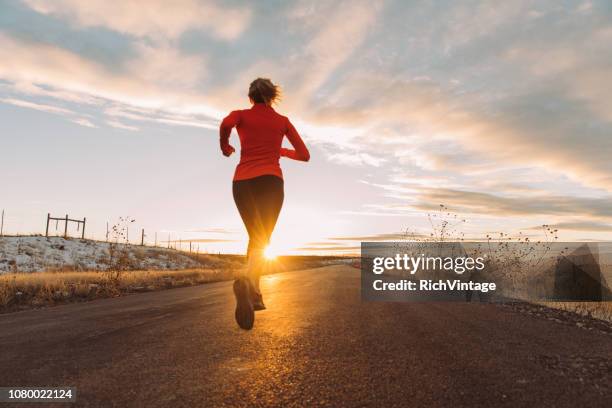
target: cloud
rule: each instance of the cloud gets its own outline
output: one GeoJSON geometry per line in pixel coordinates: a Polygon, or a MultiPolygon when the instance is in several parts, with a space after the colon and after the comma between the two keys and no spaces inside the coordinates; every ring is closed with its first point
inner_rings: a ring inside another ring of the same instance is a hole
{"type": "Polygon", "coordinates": [[[126,65],[126,75],[134,78],[138,78],[148,84],[155,84],[158,88],[181,90],[188,89],[198,83],[205,77],[206,71],[205,63],[203,57],[194,55],[184,55],[177,49],[167,44],[158,44],[154,46],[142,42],[136,44],[136,48],[137,56],[131,59],[126,65]]]}
{"type": "Polygon", "coordinates": [[[76,118],[71,120],[73,123],[86,127],[92,128],[96,128],[98,127],[89,120],[90,119],[84,118],[76,118]]]}
{"type": "Polygon", "coordinates": [[[62,90],[29,82],[16,82],[12,83],[0,84],[0,89],[4,89],[12,92],[31,97],[50,98],[63,101],[85,105],[100,105],[103,101],[93,96],[85,94],[81,94],[62,90]]]}
{"type": "Polygon", "coordinates": [[[67,117],[70,121],[81,126],[92,128],[98,127],[92,123],[89,119],[83,117],[79,117],[77,112],[65,108],[23,100],[11,98],[0,98],[0,103],[3,103],[28,109],[32,109],[40,111],[67,117]]]}
{"type": "Polygon", "coordinates": [[[299,69],[291,75],[299,74],[300,81],[292,87],[297,97],[311,98],[313,94],[343,62],[347,60],[364,41],[368,32],[373,27],[382,8],[380,1],[351,1],[342,3],[323,3],[320,10],[312,2],[308,2],[308,12],[304,8],[304,3],[300,3],[292,12],[291,22],[300,26],[304,25],[307,31],[314,28],[315,32],[298,56],[293,57],[299,69]]]}
{"type": "Polygon", "coordinates": [[[4,34],[0,30],[0,57],[4,62],[0,68],[0,78],[13,82],[12,88],[29,94],[52,97],[73,102],[102,103],[102,99],[117,101],[137,106],[158,107],[167,106],[177,108],[188,105],[195,110],[202,96],[190,90],[205,76],[205,64],[201,57],[183,55],[176,50],[164,45],[154,47],[140,43],[136,44],[136,54],[128,60],[122,70],[112,69],[96,63],[70,51],[51,44],[18,39],[4,34]]]}
{"type": "MultiPolygon", "coordinates": [[[[329,157],[353,164],[378,165],[382,159],[391,167],[395,161],[428,171],[485,174],[502,166],[516,168],[535,167],[567,176],[586,186],[612,191],[612,164],[606,155],[612,148],[612,106],[609,99],[612,56],[607,50],[612,37],[612,31],[603,16],[577,16],[575,11],[545,3],[536,8],[528,2],[513,2],[500,7],[481,2],[472,7],[457,5],[440,10],[425,6],[417,16],[431,17],[425,28],[416,21],[407,22],[403,33],[389,31],[398,27],[389,22],[382,31],[390,39],[406,38],[404,50],[392,49],[394,59],[407,62],[401,74],[357,64],[346,70],[331,70],[336,81],[326,84],[325,91],[318,90],[319,82],[309,90],[310,104],[302,107],[299,113],[309,125],[309,139],[322,144],[330,151],[329,157]],[[427,75],[410,75],[413,59],[421,62],[428,68],[427,75]],[[333,137],[325,130],[343,127],[333,137]],[[442,51],[434,41],[438,35],[442,38],[442,51]],[[360,153],[366,153],[371,160],[359,160],[360,153]],[[402,59],[402,52],[412,58],[402,59]],[[519,30],[525,30],[526,34],[517,35],[519,30]]],[[[377,47],[370,44],[366,52],[380,58],[392,57],[376,53],[377,47]]],[[[312,16],[313,10],[307,8],[299,17],[312,16]]]]}
{"type": "Polygon", "coordinates": [[[320,241],[322,242],[309,242],[304,245],[311,246],[337,246],[338,244],[339,243],[320,241]]]}
{"type": "Polygon", "coordinates": [[[532,216],[536,215],[559,216],[570,216],[579,214],[596,218],[612,219],[612,197],[608,196],[599,198],[555,195],[527,194],[519,196],[506,195],[504,196],[481,192],[448,189],[422,188],[414,194],[406,197],[406,204],[391,204],[384,207],[393,210],[409,210],[416,209],[428,211],[439,209],[439,205],[443,204],[452,210],[463,213],[482,214],[487,214],[499,216],[532,216]]]}
{"type": "Polygon", "coordinates": [[[360,246],[304,246],[295,249],[299,251],[314,252],[333,252],[340,253],[345,252],[356,253],[360,250],[360,246]]]}
{"type": "Polygon", "coordinates": [[[131,131],[138,131],[139,129],[138,127],[127,125],[119,121],[113,120],[107,120],[106,122],[109,126],[120,129],[131,131]]]}
{"type": "Polygon", "coordinates": [[[530,100],[520,96],[500,107],[500,113],[495,116],[467,109],[469,102],[465,96],[454,95],[432,85],[412,81],[398,80],[374,74],[361,73],[348,79],[327,102],[320,105],[312,118],[329,126],[344,123],[360,123],[364,130],[355,133],[351,145],[357,145],[374,157],[396,156],[411,157],[422,167],[433,169],[465,170],[481,160],[480,170],[507,164],[518,166],[536,166],[556,171],[587,184],[612,190],[612,165],[606,152],[612,150],[612,139],[608,138],[610,126],[586,127],[587,113],[575,114],[577,107],[563,106],[556,95],[550,95],[548,101],[530,100]],[[463,151],[462,156],[450,156],[437,152],[446,148],[449,143],[458,144],[463,151]],[[546,103],[553,100],[566,110],[542,112],[546,103]],[[371,135],[389,126],[397,129],[386,134],[386,142],[371,135]],[[364,99],[362,95],[376,95],[376,98],[364,99]],[[420,135],[428,135],[425,141],[420,135]],[[575,137],[579,131],[582,137],[575,137]]]}
{"type": "Polygon", "coordinates": [[[0,57],[4,62],[0,67],[0,76],[5,79],[19,83],[39,83],[53,86],[59,89],[98,96],[109,99],[125,99],[127,95],[131,93],[136,94],[136,88],[141,85],[141,94],[147,94],[146,87],[141,81],[131,80],[109,71],[101,66],[67,50],[52,45],[16,39],[4,34],[0,33],[0,57]]]}
{"type": "Polygon", "coordinates": [[[28,101],[10,98],[0,98],[0,102],[24,108],[33,109],[45,112],[50,113],[65,115],[71,115],[76,113],[72,111],[64,108],[51,105],[36,103],[28,101]]]}
{"type": "MultiPolygon", "coordinates": [[[[552,229],[557,229],[562,231],[566,230],[577,231],[602,232],[612,232],[612,224],[602,223],[598,222],[580,221],[576,221],[572,222],[562,222],[553,224],[549,224],[546,226],[552,229]]],[[[528,228],[534,230],[540,230],[544,227],[541,225],[535,226],[528,228]]]]}
{"type": "Polygon", "coordinates": [[[245,94],[242,88],[257,76],[271,77],[278,83],[282,84],[284,92],[291,97],[283,101],[282,107],[294,120],[300,131],[309,143],[317,144],[327,147],[322,150],[328,154],[328,159],[343,164],[355,166],[367,165],[378,166],[385,162],[384,158],[374,156],[363,150],[349,145],[355,133],[346,121],[335,127],[326,127],[324,123],[313,122],[309,116],[312,106],[318,104],[317,95],[327,83],[351,58],[365,43],[369,35],[375,28],[383,8],[383,1],[337,1],[312,2],[308,1],[299,1],[289,9],[287,17],[290,34],[299,36],[304,39],[298,47],[290,47],[282,58],[265,59],[261,57],[237,74],[233,84],[225,84],[211,91],[210,96],[218,105],[230,108],[230,103],[235,103],[237,95],[245,94]],[[338,152],[339,147],[351,149],[338,152]]]}
{"type": "Polygon", "coordinates": [[[569,97],[581,101],[597,115],[609,122],[612,122],[612,103],[609,97],[610,88],[607,84],[612,80],[612,73],[609,67],[612,62],[612,56],[608,51],[610,42],[612,42],[612,27],[596,25],[589,33],[580,33],[574,43],[561,42],[557,44],[527,44],[520,44],[507,51],[504,56],[506,61],[519,65],[535,80],[547,82],[553,80],[556,86],[569,97]]]}
{"type": "MultiPolygon", "coordinates": [[[[127,62],[124,71],[113,70],[84,58],[77,54],[53,45],[16,39],[0,32],[0,59],[4,61],[0,68],[0,77],[12,83],[13,88],[78,103],[77,98],[93,101],[101,105],[108,105],[110,101],[116,106],[125,106],[132,109],[141,109],[136,120],[150,120],[162,123],[210,128],[210,119],[221,117],[221,112],[203,103],[202,95],[193,89],[202,78],[203,64],[200,57],[184,56],[173,50],[164,47],[154,48],[144,45],[137,47],[138,53],[127,62]],[[183,110],[194,114],[186,115],[181,113],[183,110]],[[44,84],[44,89],[38,84],[44,84]]],[[[120,115],[119,108],[106,108],[106,112],[112,116],[120,115]]]]}
{"type": "Polygon", "coordinates": [[[103,113],[112,118],[125,118],[133,121],[150,122],[154,122],[168,125],[183,126],[212,129],[216,130],[218,127],[215,120],[214,123],[210,117],[199,115],[189,115],[172,113],[166,110],[139,108],[123,105],[115,105],[105,109],[103,113]]]}
{"type": "Polygon", "coordinates": [[[369,242],[378,241],[392,241],[403,240],[407,238],[408,236],[412,236],[414,234],[400,233],[385,233],[383,234],[365,235],[355,236],[333,237],[329,238],[330,240],[337,241],[371,241],[369,242]]]}
{"type": "MultiPolygon", "coordinates": [[[[296,118],[301,118],[315,101],[315,95],[326,83],[332,75],[342,68],[360,47],[364,46],[368,36],[375,27],[383,8],[382,1],[329,1],[313,2],[304,0],[295,2],[284,15],[277,16],[286,28],[287,41],[298,38],[295,46],[283,44],[282,55],[265,55],[268,47],[265,43],[256,51],[262,51],[251,62],[234,73],[232,82],[219,84],[208,93],[208,98],[223,109],[232,109],[232,105],[242,101],[245,86],[257,76],[269,77],[283,86],[283,93],[289,96],[283,100],[282,109],[296,118]]],[[[248,53],[249,49],[240,51],[248,53]]]]}
{"type": "Polygon", "coordinates": [[[348,165],[368,165],[372,166],[377,167],[381,166],[386,160],[384,158],[373,156],[369,154],[364,152],[357,151],[355,152],[342,152],[332,153],[328,155],[328,159],[334,162],[340,163],[348,165]]]}
{"type": "Polygon", "coordinates": [[[175,39],[188,30],[196,29],[205,29],[210,31],[216,38],[224,40],[233,40],[242,34],[248,26],[251,18],[251,11],[246,7],[231,7],[224,5],[219,5],[211,1],[189,0],[175,0],[171,2],[160,0],[125,0],[116,2],[101,0],[23,0],[27,5],[39,13],[56,16],[66,19],[82,27],[104,27],[118,32],[140,37],[146,36],[156,38],[160,37],[175,39]]]}

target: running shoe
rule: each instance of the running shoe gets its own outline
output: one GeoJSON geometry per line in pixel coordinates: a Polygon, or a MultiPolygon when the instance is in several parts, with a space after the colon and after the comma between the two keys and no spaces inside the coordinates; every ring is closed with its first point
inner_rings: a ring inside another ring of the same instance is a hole
{"type": "Polygon", "coordinates": [[[254,322],[254,311],[250,286],[247,278],[239,278],[234,281],[233,288],[236,300],[235,320],[242,329],[248,330],[252,329],[254,322]]]}
{"type": "Polygon", "coordinates": [[[252,302],[254,310],[257,311],[265,310],[266,308],[265,303],[264,305],[262,294],[258,292],[254,291],[252,293],[252,302]]]}

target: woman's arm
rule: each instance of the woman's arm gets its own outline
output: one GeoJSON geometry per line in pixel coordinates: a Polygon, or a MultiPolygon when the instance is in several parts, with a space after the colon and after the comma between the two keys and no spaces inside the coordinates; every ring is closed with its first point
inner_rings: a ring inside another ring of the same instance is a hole
{"type": "Polygon", "coordinates": [[[310,154],[308,150],[300,136],[295,128],[287,118],[287,130],[286,135],[294,149],[281,148],[281,156],[296,160],[308,162],[310,158],[310,154]]]}
{"type": "Polygon", "coordinates": [[[224,156],[228,157],[235,152],[235,148],[229,144],[229,139],[231,134],[232,128],[238,125],[240,117],[239,116],[239,111],[232,111],[228,116],[223,119],[220,126],[220,147],[222,152],[224,156]]]}

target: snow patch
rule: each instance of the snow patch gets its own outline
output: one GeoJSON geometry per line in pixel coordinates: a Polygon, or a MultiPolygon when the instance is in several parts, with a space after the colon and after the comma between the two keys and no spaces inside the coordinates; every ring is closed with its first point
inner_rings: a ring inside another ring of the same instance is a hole
{"type": "MultiPolygon", "coordinates": [[[[31,272],[55,270],[105,270],[109,268],[110,261],[109,248],[110,244],[106,242],[72,238],[31,236],[0,237],[0,273],[13,272],[31,272]]],[[[200,268],[205,265],[179,251],[170,249],[122,244],[116,244],[120,252],[126,252],[129,269],[138,270],[154,270],[200,268]]]]}

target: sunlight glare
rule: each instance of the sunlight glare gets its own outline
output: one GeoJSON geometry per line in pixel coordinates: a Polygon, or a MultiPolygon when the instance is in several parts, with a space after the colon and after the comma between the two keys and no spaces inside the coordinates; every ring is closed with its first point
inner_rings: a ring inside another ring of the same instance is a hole
{"type": "Polygon", "coordinates": [[[267,260],[275,260],[277,257],[277,252],[273,246],[271,245],[269,245],[265,248],[264,253],[264,258],[267,260]]]}

